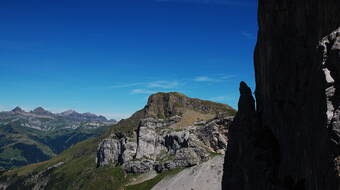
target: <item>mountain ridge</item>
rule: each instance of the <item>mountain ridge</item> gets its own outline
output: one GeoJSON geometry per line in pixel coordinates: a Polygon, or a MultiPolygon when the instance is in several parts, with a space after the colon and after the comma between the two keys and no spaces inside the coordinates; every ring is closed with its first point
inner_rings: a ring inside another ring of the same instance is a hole
{"type": "Polygon", "coordinates": [[[44,108],[40,106],[32,110],[27,112],[23,109],[20,107],[18,106],[13,109],[14,110],[6,111],[0,111],[0,114],[9,113],[24,114],[28,115],[29,114],[33,114],[37,116],[49,116],[56,117],[54,118],[60,117],[64,119],[68,119],[85,120],[95,120],[105,122],[109,121],[116,122],[116,120],[112,119],[108,119],[104,116],[95,114],[90,112],[80,113],[72,109],[68,110],[58,113],[54,113],[45,109],[44,108]]]}
{"type": "Polygon", "coordinates": [[[66,149],[80,141],[96,136],[100,135],[112,125],[116,123],[115,121],[110,121],[103,117],[92,114],[86,114],[84,115],[77,113],[77,117],[61,116],[58,114],[54,114],[40,107],[28,112],[25,111],[19,107],[17,107],[11,111],[0,112],[0,167],[8,168],[17,167],[47,160],[59,154],[66,149]]]}

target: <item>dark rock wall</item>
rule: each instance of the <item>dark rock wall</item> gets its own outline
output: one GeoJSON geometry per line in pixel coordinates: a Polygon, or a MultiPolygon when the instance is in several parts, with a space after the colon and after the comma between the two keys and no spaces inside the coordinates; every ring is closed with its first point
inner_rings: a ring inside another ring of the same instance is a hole
{"type": "Polygon", "coordinates": [[[230,141],[226,155],[224,171],[223,189],[232,190],[264,190],[268,189],[331,190],[340,189],[336,160],[339,160],[339,115],[338,94],[336,90],[339,82],[340,64],[338,37],[337,29],[340,25],[340,0],[259,0],[259,10],[258,17],[259,27],[258,40],[255,52],[256,94],[256,110],[250,90],[243,82],[240,87],[241,97],[239,103],[239,111],[230,130],[230,141]]]}

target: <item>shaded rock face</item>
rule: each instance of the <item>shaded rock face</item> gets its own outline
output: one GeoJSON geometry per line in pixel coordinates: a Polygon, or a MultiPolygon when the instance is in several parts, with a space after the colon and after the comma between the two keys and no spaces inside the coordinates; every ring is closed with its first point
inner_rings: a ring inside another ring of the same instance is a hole
{"type": "Polygon", "coordinates": [[[338,28],[340,24],[340,1],[330,0],[323,1],[315,0],[290,1],[286,0],[281,1],[259,0],[259,29],[258,40],[255,52],[256,94],[256,108],[249,88],[242,82],[240,88],[241,96],[239,102],[239,111],[229,131],[230,137],[224,167],[223,189],[234,190],[265,190],[269,189],[306,190],[334,190],[339,189],[339,93],[339,68],[340,64],[338,28]]]}
{"type": "Polygon", "coordinates": [[[232,117],[216,118],[208,122],[203,126],[190,126],[183,128],[171,128],[170,126],[178,121],[179,116],[175,116],[168,119],[145,118],[141,120],[135,136],[129,137],[125,135],[114,135],[104,140],[99,146],[97,152],[97,161],[98,167],[109,165],[121,165],[127,173],[144,173],[153,170],[160,172],[172,169],[179,168],[189,167],[197,165],[208,160],[212,153],[221,153],[225,151],[227,146],[227,138],[228,128],[233,119],[232,117]]]}

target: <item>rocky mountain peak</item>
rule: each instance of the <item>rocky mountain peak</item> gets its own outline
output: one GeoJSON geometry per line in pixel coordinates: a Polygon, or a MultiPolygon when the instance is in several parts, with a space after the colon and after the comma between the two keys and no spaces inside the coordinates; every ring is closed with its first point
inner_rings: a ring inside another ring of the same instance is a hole
{"type": "Polygon", "coordinates": [[[52,114],[52,113],[48,111],[41,107],[37,107],[37,108],[30,112],[32,113],[42,115],[48,115],[52,114]]]}
{"type": "Polygon", "coordinates": [[[227,105],[199,99],[195,98],[190,98],[183,94],[176,92],[171,92],[167,93],[158,93],[154,94],[149,97],[148,102],[144,109],[147,116],[162,118],[168,118],[177,115],[181,115],[188,110],[197,112],[205,114],[217,114],[223,112],[227,112],[232,115],[236,112],[234,109],[227,105]]]}
{"type": "Polygon", "coordinates": [[[23,109],[18,106],[16,107],[11,111],[15,113],[20,113],[25,112],[23,109]]]}
{"type": "Polygon", "coordinates": [[[97,115],[89,112],[85,113],[79,113],[76,111],[71,109],[63,112],[59,114],[57,114],[61,117],[72,120],[92,121],[96,121],[105,122],[108,120],[103,116],[97,115]]]}

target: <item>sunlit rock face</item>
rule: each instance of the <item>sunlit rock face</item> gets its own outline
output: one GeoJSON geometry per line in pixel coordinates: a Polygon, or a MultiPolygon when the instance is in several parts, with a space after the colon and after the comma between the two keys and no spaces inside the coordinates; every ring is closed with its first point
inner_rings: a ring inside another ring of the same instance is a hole
{"type": "Polygon", "coordinates": [[[280,1],[264,0],[259,0],[259,27],[258,40],[255,52],[256,106],[249,88],[242,82],[240,88],[241,96],[239,103],[239,111],[229,131],[230,136],[224,166],[223,189],[234,190],[279,190],[283,189],[292,190],[339,190],[339,146],[340,140],[339,104],[340,40],[338,27],[340,27],[340,1],[332,0],[310,0],[292,1],[284,0],[280,1]]]}
{"type": "Polygon", "coordinates": [[[141,120],[135,136],[129,137],[124,135],[119,137],[115,136],[111,136],[105,139],[99,144],[97,152],[97,165],[100,167],[111,165],[121,165],[126,172],[131,173],[144,173],[153,170],[160,172],[177,168],[184,168],[194,166],[206,161],[214,154],[217,155],[225,152],[228,140],[227,138],[228,128],[234,117],[220,117],[208,121],[204,125],[190,126],[183,128],[179,128],[173,129],[168,126],[174,124],[173,118],[167,119],[146,118],[141,120]]]}

